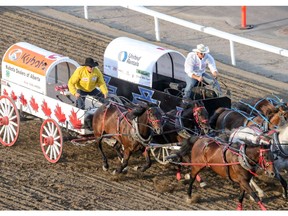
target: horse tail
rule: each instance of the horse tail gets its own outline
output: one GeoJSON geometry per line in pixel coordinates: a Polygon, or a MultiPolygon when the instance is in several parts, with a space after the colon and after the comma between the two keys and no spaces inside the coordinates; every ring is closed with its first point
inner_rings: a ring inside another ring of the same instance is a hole
{"type": "Polygon", "coordinates": [[[174,154],[170,155],[165,158],[166,160],[170,159],[179,158],[186,156],[188,154],[190,154],[194,143],[198,140],[199,136],[193,136],[193,135],[189,138],[184,140],[182,143],[180,150],[178,151],[174,154]]]}
{"type": "Polygon", "coordinates": [[[216,128],[216,124],[219,117],[219,116],[227,109],[223,107],[219,107],[210,118],[209,121],[209,125],[210,123],[211,128],[215,129],[216,128]]]}
{"type": "Polygon", "coordinates": [[[199,138],[199,136],[192,136],[189,138],[184,140],[182,143],[180,150],[176,153],[178,156],[179,157],[184,157],[186,155],[191,153],[192,148],[194,144],[199,138]]]}

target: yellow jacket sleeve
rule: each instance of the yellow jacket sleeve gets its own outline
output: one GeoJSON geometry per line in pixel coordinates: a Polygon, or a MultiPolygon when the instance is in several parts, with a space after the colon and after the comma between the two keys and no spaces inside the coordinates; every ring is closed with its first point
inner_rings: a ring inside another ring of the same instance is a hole
{"type": "Polygon", "coordinates": [[[96,87],[99,87],[101,91],[104,95],[107,95],[108,94],[108,90],[102,74],[100,70],[97,68],[93,69],[96,70],[97,70],[98,76],[97,82],[98,81],[96,85],[98,86],[96,87]]]}
{"type": "Polygon", "coordinates": [[[70,78],[68,82],[68,86],[69,90],[72,95],[75,95],[77,91],[76,86],[76,85],[80,80],[80,76],[79,72],[81,69],[81,67],[78,67],[74,72],[70,78]]]}

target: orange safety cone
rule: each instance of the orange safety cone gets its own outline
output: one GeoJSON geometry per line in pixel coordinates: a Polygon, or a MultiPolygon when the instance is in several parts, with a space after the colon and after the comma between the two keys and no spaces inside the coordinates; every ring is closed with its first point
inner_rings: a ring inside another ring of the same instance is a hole
{"type": "Polygon", "coordinates": [[[240,29],[243,30],[250,29],[254,27],[253,25],[247,25],[246,22],[246,6],[242,6],[241,9],[241,24],[240,29]]]}

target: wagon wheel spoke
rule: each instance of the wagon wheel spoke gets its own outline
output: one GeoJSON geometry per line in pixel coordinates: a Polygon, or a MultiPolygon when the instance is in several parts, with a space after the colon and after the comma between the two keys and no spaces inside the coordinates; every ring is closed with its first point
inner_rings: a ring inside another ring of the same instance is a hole
{"type": "Polygon", "coordinates": [[[48,161],[52,163],[56,163],[60,158],[62,154],[63,146],[63,138],[61,130],[59,125],[52,119],[47,119],[42,123],[40,131],[40,143],[42,151],[45,157],[48,161]]]}
{"type": "Polygon", "coordinates": [[[19,135],[20,125],[20,118],[18,110],[13,100],[9,97],[2,95],[4,96],[0,96],[0,142],[5,146],[11,146],[15,144],[18,139],[19,135]]]}

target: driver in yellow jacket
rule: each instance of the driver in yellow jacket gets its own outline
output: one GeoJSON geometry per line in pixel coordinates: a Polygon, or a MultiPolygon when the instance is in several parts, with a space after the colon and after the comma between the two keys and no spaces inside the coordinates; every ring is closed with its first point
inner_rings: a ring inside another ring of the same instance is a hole
{"type": "Polygon", "coordinates": [[[101,91],[104,96],[104,98],[106,98],[108,94],[108,90],[102,74],[100,70],[97,68],[98,64],[99,63],[95,62],[92,58],[86,58],[85,63],[85,64],[77,68],[74,72],[70,78],[68,82],[68,86],[70,93],[76,97],[76,107],[83,109],[85,109],[85,99],[87,95],[91,95],[94,96],[99,95],[100,91],[96,88],[99,87],[101,91]]]}

